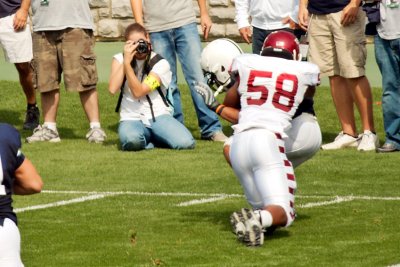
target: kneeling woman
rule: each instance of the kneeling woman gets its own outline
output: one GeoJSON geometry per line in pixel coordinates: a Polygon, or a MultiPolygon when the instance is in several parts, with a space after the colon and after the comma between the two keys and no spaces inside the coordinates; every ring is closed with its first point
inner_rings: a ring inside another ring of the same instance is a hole
{"type": "Polygon", "coordinates": [[[169,63],[160,56],[151,51],[151,46],[148,34],[144,27],[139,24],[135,23],[128,26],[125,33],[126,42],[124,48],[124,54],[120,53],[114,56],[112,63],[109,90],[113,94],[117,93],[123,84],[120,117],[120,122],[118,130],[122,150],[131,151],[135,151],[152,148],[155,146],[176,149],[189,149],[194,148],[195,143],[194,139],[189,130],[172,116],[173,111],[173,107],[167,96],[167,91],[172,76],[169,63]]]}

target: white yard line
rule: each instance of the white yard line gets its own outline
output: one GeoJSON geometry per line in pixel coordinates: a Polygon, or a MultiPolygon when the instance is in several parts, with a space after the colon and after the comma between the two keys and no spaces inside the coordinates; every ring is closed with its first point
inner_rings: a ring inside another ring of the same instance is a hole
{"type": "MultiPolygon", "coordinates": [[[[42,193],[47,194],[75,194],[86,195],[81,197],[68,200],[64,200],[51,203],[14,209],[16,213],[33,210],[44,209],[59,206],[63,206],[76,203],[80,203],[92,200],[101,199],[109,196],[122,195],[152,196],[161,197],[165,196],[184,197],[203,197],[201,198],[179,203],[176,205],[183,207],[220,201],[229,198],[239,198],[244,196],[240,194],[232,194],[216,193],[212,194],[202,193],[180,192],[147,192],[125,191],[118,191],[114,192],[108,191],[104,192],[90,191],[83,191],[43,190],[42,193]]],[[[399,201],[400,197],[383,197],[361,196],[334,196],[334,199],[325,201],[312,202],[304,204],[298,204],[297,208],[309,208],[321,206],[331,205],[343,202],[348,202],[354,200],[370,200],[393,201],[399,201]]],[[[299,195],[295,198],[306,198],[323,199],[332,198],[332,196],[321,196],[299,195]]]]}
{"type": "Polygon", "coordinates": [[[93,200],[104,198],[108,196],[116,195],[118,194],[92,194],[90,195],[81,197],[68,200],[64,200],[46,204],[31,206],[26,207],[24,208],[20,208],[14,209],[14,212],[19,213],[32,210],[36,210],[43,209],[60,206],[63,206],[75,203],[79,203],[88,201],[93,200]]]}

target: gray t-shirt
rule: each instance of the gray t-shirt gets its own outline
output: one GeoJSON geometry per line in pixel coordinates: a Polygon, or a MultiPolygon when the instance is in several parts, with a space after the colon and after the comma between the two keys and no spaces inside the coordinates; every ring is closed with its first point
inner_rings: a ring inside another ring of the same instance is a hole
{"type": "Polygon", "coordinates": [[[32,17],[33,31],[47,31],[62,30],[68,28],[72,28],[93,29],[93,20],[89,5],[89,0],[48,0],[48,5],[41,5],[41,0],[32,0],[31,4],[32,10],[32,17]]]}
{"type": "Polygon", "coordinates": [[[400,38],[400,26],[399,22],[400,14],[400,7],[394,8],[390,8],[383,4],[380,5],[380,9],[381,23],[377,26],[377,30],[379,35],[382,39],[389,40],[391,40],[400,38]]]}
{"type": "Polygon", "coordinates": [[[143,4],[144,24],[145,28],[150,32],[157,32],[171,29],[180,27],[191,23],[196,22],[196,18],[194,9],[193,5],[193,1],[189,0],[143,0],[143,4]]]}

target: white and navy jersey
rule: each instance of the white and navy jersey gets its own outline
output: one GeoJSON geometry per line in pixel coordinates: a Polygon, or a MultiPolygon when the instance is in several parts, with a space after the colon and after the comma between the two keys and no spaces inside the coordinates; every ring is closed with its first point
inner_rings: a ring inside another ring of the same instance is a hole
{"type": "Polygon", "coordinates": [[[233,126],[235,133],[241,132],[253,128],[263,128],[282,135],[286,137],[285,131],[290,127],[291,120],[303,98],[306,91],[309,86],[314,86],[319,84],[319,69],[316,65],[306,62],[302,62],[273,57],[267,57],[251,54],[242,54],[234,59],[231,69],[232,72],[238,72],[239,78],[239,85],[238,90],[240,97],[241,109],[238,124],[233,126]]]}
{"type": "Polygon", "coordinates": [[[0,194],[0,225],[3,225],[4,219],[8,218],[12,220],[17,224],[17,219],[12,207],[12,191],[13,185],[15,178],[15,171],[20,167],[23,162],[25,158],[21,151],[21,143],[20,136],[17,130],[13,127],[8,124],[0,123],[0,194]]]}

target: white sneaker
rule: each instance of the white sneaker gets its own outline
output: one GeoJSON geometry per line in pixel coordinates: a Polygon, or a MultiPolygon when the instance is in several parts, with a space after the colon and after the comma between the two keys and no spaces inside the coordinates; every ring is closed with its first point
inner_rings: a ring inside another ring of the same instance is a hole
{"type": "Polygon", "coordinates": [[[358,146],[357,150],[360,151],[366,151],[377,150],[375,149],[379,147],[379,140],[376,134],[375,134],[368,130],[365,130],[363,134],[362,135],[360,143],[358,146]]]}
{"type": "Polygon", "coordinates": [[[55,142],[59,142],[61,141],[59,137],[58,131],[56,130],[49,129],[48,127],[44,126],[43,127],[39,125],[39,126],[34,129],[33,134],[32,136],[26,138],[26,142],[29,143],[39,142],[42,141],[55,142]]]}
{"type": "Polygon", "coordinates": [[[101,143],[105,141],[106,135],[102,128],[98,128],[97,127],[89,130],[89,131],[86,135],[86,137],[90,143],[101,143]]]}
{"type": "Polygon", "coordinates": [[[202,139],[206,140],[210,140],[216,142],[224,142],[229,138],[221,131],[216,131],[218,132],[214,132],[212,136],[208,137],[202,137],[202,139]]]}
{"type": "Polygon", "coordinates": [[[323,150],[332,150],[339,149],[347,147],[356,147],[358,146],[358,142],[360,137],[354,137],[350,135],[343,133],[343,131],[341,131],[338,135],[333,142],[326,144],[322,145],[321,148],[323,150]]]}

